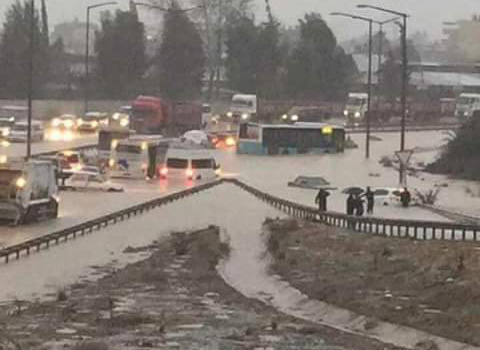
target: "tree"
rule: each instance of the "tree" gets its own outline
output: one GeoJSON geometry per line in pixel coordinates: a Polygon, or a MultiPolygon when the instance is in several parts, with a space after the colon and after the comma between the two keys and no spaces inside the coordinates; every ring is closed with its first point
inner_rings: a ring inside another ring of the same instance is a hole
{"type": "Polygon", "coordinates": [[[164,30],[162,34],[162,42],[156,58],[156,65],[160,90],[163,96],[176,100],[196,98],[200,96],[202,88],[206,62],[201,35],[186,13],[182,11],[177,3],[173,3],[169,11],[165,12],[164,23],[164,30]]]}
{"type": "Polygon", "coordinates": [[[383,94],[389,102],[393,103],[400,94],[402,81],[402,68],[399,60],[396,58],[394,53],[390,51],[387,56],[387,58],[383,64],[381,70],[381,90],[383,94]]]}
{"type": "Polygon", "coordinates": [[[256,56],[258,30],[252,18],[244,16],[232,22],[227,29],[226,36],[226,50],[227,56],[225,64],[226,68],[226,75],[229,88],[236,91],[240,91],[246,93],[256,93],[256,78],[257,54],[256,56]]]}
{"type": "MultiPolygon", "coordinates": [[[[0,93],[2,97],[13,98],[26,98],[28,87],[28,78],[30,55],[30,24],[32,23],[31,10],[31,6],[29,1],[21,2],[17,0],[7,11],[0,42],[0,88],[0,93]]],[[[42,29],[42,23],[38,11],[35,9],[33,18],[34,34],[34,54],[33,58],[34,66],[34,74],[33,78],[34,86],[34,91],[37,96],[41,93],[48,77],[48,42],[42,29]]],[[[42,11],[46,14],[46,8],[42,11]]]]}
{"type": "Polygon", "coordinates": [[[99,88],[103,96],[111,98],[119,98],[124,99],[131,98],[138,94],[141,90],[143,76],[147,68],[146,47],[146,41],[144,25],[139,21],[137,11],[116,11],[114,16],[109,12],[102,13],[101,25],[101,29],[96,32],[95,41],[95,49],[97,65],[96,72],[96,77],[99,88]]]}
{"type": "Polygon", "coordinates": [[[204,43],[207,62],[208,84],[208,91],[207,96],[209,100],[213,95],[214,84],[216,85],[217,97],[221,78],[221,69],[224,64],[223,58],[224,50],[224,44],[226,40],[228,28],[230,28],[230,24],[240,18],[245,17],[250,17],[250,5],[253,0],[195,0],[194,3],[201,7],[199,24],[204,43]]]}
{"type": "Polygon", "coordinates": [[[289,92],[294,96],[298,96],[314,98],[320,97],[325,98],[335,98],[344,95],[348,89],[352,79],[357,72],[357,69],[351,56],[346,55],[344,51],[337,44],[336,38],[327,24],[319,14],[314,13],[305,15],[304,19],[299,21],[301,35],[301,39],[290,56],[288,64],[288,74],[287,79],[289,92]]]}

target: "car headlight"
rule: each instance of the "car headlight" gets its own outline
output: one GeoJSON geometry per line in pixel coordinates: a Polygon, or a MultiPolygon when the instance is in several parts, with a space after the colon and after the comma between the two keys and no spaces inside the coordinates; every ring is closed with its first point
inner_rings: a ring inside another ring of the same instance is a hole
{"type": "Polygon", "coordinates": [[[68,128],[72,128],[74,126],[74,122],[72,120],[68,120],[64,122],[65,127],[68,128]]]}
{"type": "Polygon", "coordinates": [[[295,121],[294,122],[299,120],[299,116],[298,115],[294,115],[291,117],[291,121],[295,121]]]}
{"type": "Polygon", "coordinates": [[[343,113],[345,117],[348,117],[349,113],[348,110],[344,110],[344,111],[343,113]]]}
{"type": "Polygon", "coordinates": [[[22,188],[24,188],[26,184],[27,183],[25,178],[23,177],[21,177],[16,180],[16,186],[21,189],[22,188]]]}
{"type": "Polygon", "coordinates": [[[287,120],[288,119],[288,115],[287,114],[283,114],[285,115],[282,115],[282,120],[287,120]]]}
{"type": "Polygon", "coordinates": [[[8,137],[10,134],[10,129],[6,128],[8,129],[3,129],[2,132],[2,136],[4,137],[8,137]]]}
{"type": "Polygon", "coordinates": [[[249,116],[247,113],[243,113],[245,114],[242,114],[241,118],[244,120],[246,120],[250,117],[249,116]]]}
{"type": "Polygon", "coordinates": [[[111,149],[115,150],[117,148],[118,144],[118,140],[114,139],[113,141],[112,139],[111,145],[111,149]]]}
{"type": "Polygon", "coordinates": [[[0,164],[4,164],[7,163],[8,158],[7,157],[6,155],[0,155],[0,164]]]}
{"type": "Polygon", "coordinates": [[[3,147],[8,147],[10,146],[10,142],[6,140],[2,140],[0,145],[3,147]]]}
{"type": "Polygon", "coordinates": [[[59,120],[61,119],[55,118],[52,120],[52,125],[53,127],[57,127],[59,126],[61,121],[59,120]]]}
{"type": "Polygon", "coordinates": [[[83,118],[82,120],[81,118],[77,120],[77,124],[78,126],[82,126],[84,122],[83,123],[83,118]]]}
{"type": "Polygon", "coordinates": [[[109,159],[108,164],[110,168],[113,168],[115,165],[115,160],[113,159],[109,159]]]}
{"type": "Polygon", "coordinates": [[[232,112],[228,112],[227,115],[227,117],[232,118],[233,117],[233,113],[232,112]]]}
{"type": "Polygon", "coordinates": [[[129,124],[129,120],[126,118],[124,118],[120,120],[120,126],[125,127],[127,127],[129,124]]]}
{"type": "Polygon", "coordinates": [[[355,112],[355,118],[360,118],[361,117],[361,113],[359,112],[355,112]]]}
{"type": "Polygon", "coordinates": [[[99,124],[97,121],[93,121],[91,124],[92,127],[94,128],[98,127],[98,123],[99,124]]]}

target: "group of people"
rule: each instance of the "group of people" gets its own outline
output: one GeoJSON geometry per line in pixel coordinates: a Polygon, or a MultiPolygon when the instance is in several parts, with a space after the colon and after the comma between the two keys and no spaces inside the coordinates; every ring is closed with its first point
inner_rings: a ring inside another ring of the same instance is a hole
{"type": "MultiPolygon", "coordinates": [[[[346,209],[347,215],[363,216],[365,212],[365,200],[367,205],[367,214],[373,214],[375,205],[375,195],[371,188],[367,187],[366,191],[362,194],[358,193],[354,193],[350,192],[346,202],[346,209]]],[[[318,206],[320,212],[324,212],[327,211],[327,201],[330,194],[326,189],[320,189],[315,199],[315,202],[318,206]]],[[[411,195],[407,188],[404,188],[400,195],[400,201],[403,207],[407,208],[410,204],[411,200],[411,195]]]]}

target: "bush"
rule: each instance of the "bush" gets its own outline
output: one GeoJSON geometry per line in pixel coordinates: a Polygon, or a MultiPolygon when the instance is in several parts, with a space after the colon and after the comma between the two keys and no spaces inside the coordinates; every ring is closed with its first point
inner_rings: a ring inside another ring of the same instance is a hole
{"type": "Polygon", "coordinates": [[[417,190],[416,189],[416,194],[421,203],[425,205],[433,205],[437,202],[438,196],[440,192],[440,188],[436,188],[436,189],[429,190],[425,192],[421,192],[417,190]]]}

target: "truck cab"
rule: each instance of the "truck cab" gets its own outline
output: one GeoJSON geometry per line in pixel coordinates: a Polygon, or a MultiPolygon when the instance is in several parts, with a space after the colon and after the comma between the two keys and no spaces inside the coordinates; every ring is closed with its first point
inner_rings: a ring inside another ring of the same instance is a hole
{"type": "Polygon", "coordinates": [[[465,120],[473,116],[475,112],[480,111],[480,94],[474,93],[463,93],[459,95],[456,101],[455,112],[455,117],[465,120]]]}
{"type": "Polygon", "coordinates": [[[0,165],[0,220],[5,221],[11,221],[16,225],[33,221],[38,220],[58,217],[59,200],[55,166],[53,162],[36,160],[27,161],[21,160],[12,160],[0,165]]]}
{"type": "Polygon", "coordinates": [[[344,111],[344,115],[347,119],[348,122],[356,124],[364,120],[366,112],[368,111],[368,93],[349,93],[347,102],[344,111]]]}
{"type": "Polygon", "coordinates": [[[257,95],[239,94],[233,95],[231,106],[227,116],[235,121],[239,121],[242,120],[243,122],[250,121],[257,116],[257,95]]]}

